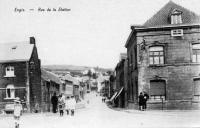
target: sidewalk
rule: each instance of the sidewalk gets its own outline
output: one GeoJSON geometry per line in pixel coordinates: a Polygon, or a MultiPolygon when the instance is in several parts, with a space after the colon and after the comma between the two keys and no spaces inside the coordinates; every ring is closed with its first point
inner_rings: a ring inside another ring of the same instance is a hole
{"type": "MultiPolygon", "coordinates": [[[[77,110],[86,108],[86,103],[85,102],[87,101],[82,100],[82,101],[77,103],[76,106],[76,108],[77,110]]],[[[23,116],[32,115],[36,115],[45,114],[49,115],[50,114],[54,114],[51,112],[42,112],[38,113],[23,113],[23,116]]],[[[0,113],[0,118],[3,117],[13,117],[13,114],[10,114],[0,113]]]]}
{"type": "Polygon", "coordinates": [[[111,109],[116,111],[123,112],[133,114],[139,114],[152,115],[156,115],[171,116],[178,116],[176,115],[183,116],[197,116],[197,118],[200,118],[200,110],[150,110],[142,111],[134,109],[123,108],[119,108],[113,107],[110,105],[106,105],[111,109]]]}

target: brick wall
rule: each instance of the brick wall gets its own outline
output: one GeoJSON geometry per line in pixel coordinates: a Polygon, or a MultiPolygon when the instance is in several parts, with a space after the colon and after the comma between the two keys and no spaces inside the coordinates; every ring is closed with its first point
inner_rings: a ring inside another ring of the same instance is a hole
{"type": "MultiPolygon", "coordinates": [[[[0,64],[0,88],[6,88],[6,86],[10,84],[14,85],[14,87],[26,87],[27,76],[26,73],[26,63],[24,62],[15,62],[11,63],[4,63],[0,64]],[[12,66],[14,67],[14,71],[15,77],[4,77],[5,75],[5,68],[8,66],[12,66]]],[[[20,99],[24,99],[25,95],[25,93],[26,93],[24,89],[19,89],[15,90],[15,97],[20,97],[20,99]]],[[[5,102],[9,100],[4,99],[6,96],[6,91],[5,89],[1,89],[0,92],[0,102],[5,102]]]]}
{"type": "Polygon", "coordinates": [[[42,92],[41,94],[42,89],[41,84],[41,76],[40,59],[39,61],[36,47],[34,47],[33,52],[31,58],[29,62],[29,70],[30,86],[30,103],[31,107],[34,107],[35,103],[39,103],[41,106],[42,97],[41,99],[42,95],[42,92]]]}

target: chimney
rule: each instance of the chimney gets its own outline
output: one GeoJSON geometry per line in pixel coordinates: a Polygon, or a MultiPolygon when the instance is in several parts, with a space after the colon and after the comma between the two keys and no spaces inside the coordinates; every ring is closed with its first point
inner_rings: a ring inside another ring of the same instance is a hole
{"type": "Polygon", "coordinates": [[[35,38],[34,37],[30,37],[30,44],[35,44],[35,38]]]}

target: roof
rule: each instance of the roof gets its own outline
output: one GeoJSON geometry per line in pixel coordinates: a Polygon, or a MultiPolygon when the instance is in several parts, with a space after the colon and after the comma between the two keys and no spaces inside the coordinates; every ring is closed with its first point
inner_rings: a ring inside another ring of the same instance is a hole
{"type": "Polygon", "coordinates": [[[73,84],[76,85],[80,85],[80,83],[78,79],[74,77],[73,78],[73,84]]]}
{"type": "Polygon", "coordinates": [[[105,81],[105,80],[109,80],[110,76],[106,76],[100,75],[97,79],[97,81],[101,83],[105,81]]]}
{"type": "Polygon", "coordinates": [[[70,74],[66,74],[63,78],[65,78],[63,79],[71,82],[73,82],[73,78],[70,74]]]}
{"type": "Polygon", "coordinates": [[[83,81],[85,81],[89,80],[89,76],[83,76],[81,77],[83,81]]]}
{"type": "Polygon", "coordinates": [[[169,17],[171,13],[175,10],[178,10],[182,12],[182,21],[183,23],[181,24],[191,24],[200,23],[200,16],[189,10],[171,1],[170,1],[154,15],[142,25],[145,27],[151,27],[158,26],[169,25],[170,23],[169,17]]]}
{"type": "Polygon", "coordinates": [[[6,62],[12,62],[25,61],[29,61],[31,57],[34,46],[34,44],[30,44],[29,42],[24,43],[24,42],[22,43],[10,43],[0,44],[0,61],[1,63],[6,62]]]}
{"type": "Polygon", "coordinates": [[[59,77],[55,74],[51,72],[47,71],[43,69],[41,69],[41,72],[42,76],[41,74],[42,79],[46,80],[47,81],[52,81],[58,84],[62,84],[62,82],[59,77]]]}

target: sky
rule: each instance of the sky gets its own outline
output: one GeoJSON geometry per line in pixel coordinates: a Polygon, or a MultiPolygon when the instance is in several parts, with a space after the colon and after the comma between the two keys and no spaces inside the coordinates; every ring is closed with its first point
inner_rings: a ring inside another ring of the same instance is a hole
{"type": "MultiPolygon", "coordinates": [[[[29,37],[34,36],[36,39],[36,44],[39,56],[42,65],[57,64],[61,64],[98,67],[109,68],[114,68],[119,61],[119,57],[120,53],[126,52],[126,48],[124,46],[131,31],[130,26],[137,24],[142,24],[166,4],[170,0],[0,0],[0,43],[19,42],[29,41],[29,37]],[[59,8],[66,9],[58,12],[59,8]],[[48,8],[52,10],[47,12],[48,8]],[[53,8],[57,10],[53,12],[53,8]],[[40,10],[45,9],[45,12],[40,10]],[[28,9],[33,9],[32,11],[28,9]]],[[[200,0],[172,0],[176,3],[200,15],[200,0]]]]}

